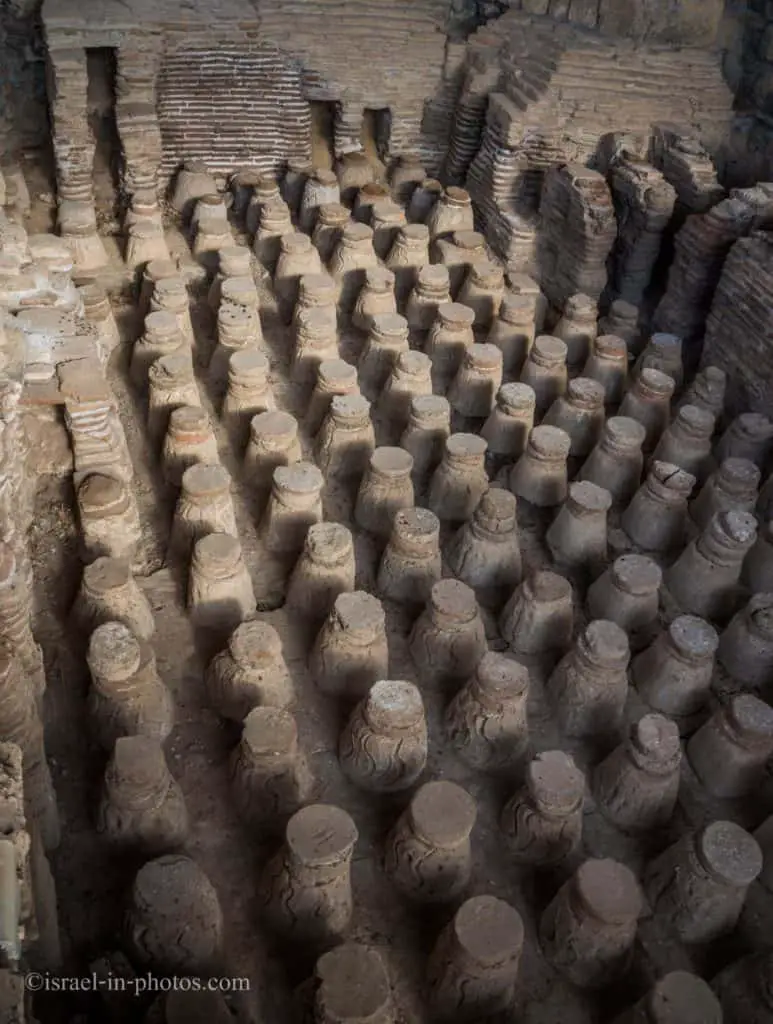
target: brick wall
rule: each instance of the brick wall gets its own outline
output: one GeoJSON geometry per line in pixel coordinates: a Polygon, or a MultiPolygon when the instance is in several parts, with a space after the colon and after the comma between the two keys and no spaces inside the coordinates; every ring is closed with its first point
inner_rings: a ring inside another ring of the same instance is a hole
{"type": "Polygon", "coordinates": [[[157,86],[158,112],[162,141],[162,172],[170,176],[185,158],[203,159],[212,172],[228,173],[240,165],[256,166],[266,170],[273,169],[291,156],[308,157],[310,142],[310,111],[303,94],[300,68],[273,46],[257,46],[253,48],[181,48],[163,57],[157,86]]]}
{"type": "Polygon", "coordinates": [[[306,93],[309,99],[331,101],[345,97],[348,104],[371,108],[390,108],[392,114],[391,153],[421,148],[424,102],[443,92],[443,71],[447,38],[445,33],[450,9],[449,0],[280,0],[254,0],[260,20],[261,39],[273,43],[298,60],[304,69],[306,93]]]}

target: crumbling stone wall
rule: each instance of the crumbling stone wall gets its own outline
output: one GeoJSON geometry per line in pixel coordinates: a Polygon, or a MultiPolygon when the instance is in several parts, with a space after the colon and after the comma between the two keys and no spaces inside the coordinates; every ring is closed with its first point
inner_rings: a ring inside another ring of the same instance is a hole
{"type": "MultiPolygon", "coordinates": [[[[469,60],[476,66],[499,67],[496,87],[489,93],[481,144],[469,165],[466,181],[489,241],[500,256],[526,267],[533,265],[537,213],[544,175],[553,164],[575,162],[593,167],[601,138],[619,131],[642,137],[645,153],[654,122],[686,123],[713,156],[725,138],[731,117],[732,95],[723,79],[717,54],[700,46],[680,49],[638,46],[627,40],[607,39],[569,25],[513,11],[481,29],[469,43],[469,60]]],[[[451,158],[474,150],[469,118],[457,119],[449,151],[451,158]]],[[[459,181],[464,162],[456,159],[446,167],[459,181]]],[[[472,92],[463,92],[462,100],[472,99],[472,92]]]]}
{"type": "Polygon", "coordinates": [[[664,43],[676,45],[710,45],[714,42],[722,16],[724,0],[637,0],[630,2],[623,0],[511,0],[509,6],[528,14],[548,16],[559,22],[570,22],[586,28],[597,29],[606,35],[651,43],[664,43]]]}

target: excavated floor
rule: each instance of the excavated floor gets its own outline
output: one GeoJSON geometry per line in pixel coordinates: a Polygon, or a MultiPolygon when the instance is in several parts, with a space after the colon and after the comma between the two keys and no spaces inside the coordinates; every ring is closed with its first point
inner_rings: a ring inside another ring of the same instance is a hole
{"type": "MultiPolygon", "coordinates": [[[[233,1000],[240,1021],[290,1021],[292,991],[314,966],[296,957],[284,957],[261,926],[256,887],[259,871],[274,847],[244,829],[230,798],[227,761],[238,734],[208,708],[203,684],[204,652],[199,651],[184,608],[182,581],[162,564],[175,497],[161,480],[158,455],[144,431],[145,397],[128,384],[128,355],[141,326],[127,290],[113,302],[124,342],[109,370],[133,460],[150,572],[139,580],[156,614],[155,647],[160,675],[174,694],[178,722],[165,747],[170,768],[183,790],[192,822],[188,850],[209,876],[219,895],[225,919],[226,974],[250,978],[250,994],[233,1000]]],[[[93,829],[93,815],[105,756],[89,743],[85,707],[88,677],[82,646],[67,620],[81,573],[72,487],[65,474],[69,448],[62,423],[29,420],[35,471],[40,473],[32,538],[37,605],[36,632],[44,651],[50,675],[45,714],[47,743],[63,826],[61,848],[52,856],[66,974],[87,974],[94,959],[119,949],[123,901],[137,864],[113,859],[93,829]]],[[[335,703],[317,691],[304,663],[312,638],[281,609],[285,572],[261,547],[255,531],[255,512],[235,453],[212,405],[205,366],[214,341],[214,324],[201,288],[193,311],[200,392],[215,424],[222,461],[232,475],[240,538],[263,617],[278,629],[298,696],[294,708],[301,746],[316,780],[315,799],[345,807],[360,830],[352,870],[355,912],[350,938],[378,948],[388,967],[404,1024],[419,1024],[427,1019],[421,996],[424,959],[453,909],[416,910],[398,898],[382,869],[383,839],[410,795],[376,798],[358,791],[341,775],[336,756],[336,740],[343,721],[335,703]]],[[[506,1021],[530,1024],[585,1024],[610,1020],[640,995],[645,981],[634,976],[622,991],[609,990],[600,1001],[584,1001],[545,964],[535,936],[536,920],[563,878],[549,877],[538,882],[512,866],[498,830],[498,814],[516,785],[513,779],[493,779],[470,770],[445,747],[442,726],[444,699],[419,681],[407,651],[408,622],[398,608],[387,608],[391,677],[419,683],[427,706],[430,754],[423,780],[449,779],[465,787],[477,801],[478,817],[472,838],[474,865],[470,895],[492,893],[512,903],[523,916],[526,932],[517,1005],[506,1021]]],[[[670,832],[638,842],[623,838],[601,820],[588,802],[583,855],[614,856],[638,870],[647,858],[664,847],[686,827],[678,810],[670,832]]],[[[298,415],[303,399],[287,381],[292,332],[275,321],[270,296],[265,294],[263,327],[278,406],[298,415]]],[[[59,996],[40,1004],[40,1021],[106,1020],[104,1005],[90,996],[59,996]]],[[[543,696],[544,666],[531,665],[530,728],[535,752],[558,744],[543,696]]],[[[548,563],[540,538],[545,524],[524,515],[521,528],[525,570],[548,563]]],[[[356,536],[357,588],[372,591],[378,554],[368,538],[356,536]]],[[[325,496],[325,518],[351,525],[352,494],[336,490],[325,496]]],[[[148,1003],[128,999],[116,1007],[127,1021],[141,1020],[148,1003]]],[[[363,339],[345,332],[340,346],[345,357],[354,357],[363,339]]],[[[170,228],[169,243],[174,253],[188,252],[182,235],[170,228]]],[[[43,225],[52,208],[37,200],[32,221],[43,225]]],[[[575,750],[578,761],[588,763],[591,751],[575,750]]],[[[737,953],[729,948],[720,963],[730,962],[737,953]]]]}

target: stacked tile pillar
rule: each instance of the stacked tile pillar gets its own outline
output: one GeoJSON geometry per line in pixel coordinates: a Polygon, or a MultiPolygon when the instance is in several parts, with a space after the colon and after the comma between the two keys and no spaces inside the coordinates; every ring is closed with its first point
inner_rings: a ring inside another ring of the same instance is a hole
{"type": "Polygon", "coordinates": [[[335,155],[338,159],[346,153],[362,151],[361,137],[364,111],[362,103],[350,95],[344,94],[336,105],[334,124],[334,144],[335,155]]]}
{"type": "Polygon", "coordinates": [[[162,146],[160,129],[156,111],[157,107],[156,86],[160,64],[161,36],[144,31],[141,37],[128,39],[126,44],[118,49],[116,72],[116,122],[123,150],[123,186],[131,205],[137,204],[147,209],[158,204],[160,169],[162,158],[162,146]]]}
{"type": "Polygon", "coordinates": [[[61,49],[53,47],[49,39],[48,92],[59,201],[83,204],[94,210],[94,197],[92,175],[95,151],[95,142],[88,123],[87,98],[88,77],[86,49],[61,49]]]}

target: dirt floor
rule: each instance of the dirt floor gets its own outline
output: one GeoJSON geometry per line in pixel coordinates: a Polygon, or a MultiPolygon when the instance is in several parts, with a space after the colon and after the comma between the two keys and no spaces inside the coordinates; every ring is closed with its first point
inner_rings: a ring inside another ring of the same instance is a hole
{"type": "MultiPolygon", "coordinates": [[[[109,372],[132,455],[149,571],[140,581],[156,615],[155,649],[160,673],[176,699],[177,723],[166,745],[169,767],[183,789],[192,825],[187,850],[204,869],[218,892],[224,914],[228,976],[250,978],[251,992],[232,1001],[239,1021],[272,1024],[289,1020],[293,989],[310,974],[313,965],[301,957],[284,955],[262,928],[256,890],[260,869],[275,846],[243,828],[229,794],[227,759],[238,735],[208,708],[203,683],[205,664],[182,604],[183,582],[163,564],[175,497],[161,478],[157,453],[144,428],[146,397],[128,385],[128,355],[140,328],[128,290],[113,296],[123,340],[109,372]]],[[[105,757],[89,742],[85,708],[88,679],[82,642],[67,621],[81,573],[72,487],[67,475],[69,452],[60,419],[29,423],[34,446],[32,469],[40,474],[31,541],[35,573],[36,631],[50,670],[45,712],[47,745],[62,821],[62,844],[52,857],[66,972],[85,975],[96,958],[121,949],[121,923],[126,890],[138,865],[114,859],[94,831],[93,816],[105,757]]],[[[216,427],[221,459],[232,475],[240,539],[264,619],[279,630],[298,697],[294,707],[301,747],[316,780],[314,799],[343,807],[352,815],[359,832],[352,872],[355,912],[350,938],[377,948],[387,963],[404,1024],[426,1021],[421,994],[425,957],[454,908],[416,910],[398,898],[382,869],[383,839],[411,794],[376,799],[357,790],[341,775],[335,750],[343,711],[317,691],[305,665],[312,639],[281,608],[287,568],[263,551],[256,534],[256,511],[240,469],[240,453],[233,450],[211,401],[205,366],[213,345],[213,323],[200,287],[194,310],[199,388],[216,427]]],[[[442,724],[444,698],[418,679],[407,650],[409,623],[399,608],[389,607],[390,677],[419,683],[425,699],[431,752],[423,780],[449,779],[465,787],[477,801],[478,816],[472,839],[474,868],[470,894],[492,893],[514,904],[527,925],[518,1001],[506,1022],[525,1024],[587,1024],[610,1020],[644,990],[651,961],[672,955],[656,938],[637,959],[637,969],[623,990],[611,989],[600,1002],[587,1001],[564,983],[543,961],[535,935],[535,922],[563,877],[535,877],[511,865],[496,822],[502,805],[516,788],[517,778],[489,778],[471,771],[444,746],[442,724]]],[[[687,823],[679,811],[669,832],[639,843],[624,838],[603,822],[587,801],[584,855],[615,856],[639,870],[646,857],[664,847],[687,823]]],[[[99,997],[56,996],[35,1005],[41,1022],[141,1020],[148,1005],[141,999],[119,1001],[109,1019],[99,997]]],[[[279,407],[301,414],[304,396],[286,382],[292,334],[277,322],[270,293],[265,292],[263,328],[279,407]]],[[[529,712],[534,751],[554,747],[558,740],[542,693],[546,666],[533,664],[529,712]]],[[[521,522],[525,568],[548,563],[541,537],[546,524],[524,510],[521,522]]],[[[373,590],[378,553],[367,537],[356,537],[357,588],[373,590]]],[[[334,490],[325,494],[325,518],[351,526],[352,494],[334,490]]],[[[183,236],[170,227],[169,246],[187,264],[190,259],[183,236]]],[[[354,357],[363,339],[348,331],[340,342],[345,357],[354,357]]],[[[33,223],[42,224],[51,212],[50,203],[37,198],[33,223]]],[[[577,759],[586,764],[591,753],[580,748],[577,759]]],[[[721,953],[720,964],[732,957],[733,949],[721,953]]]]}

